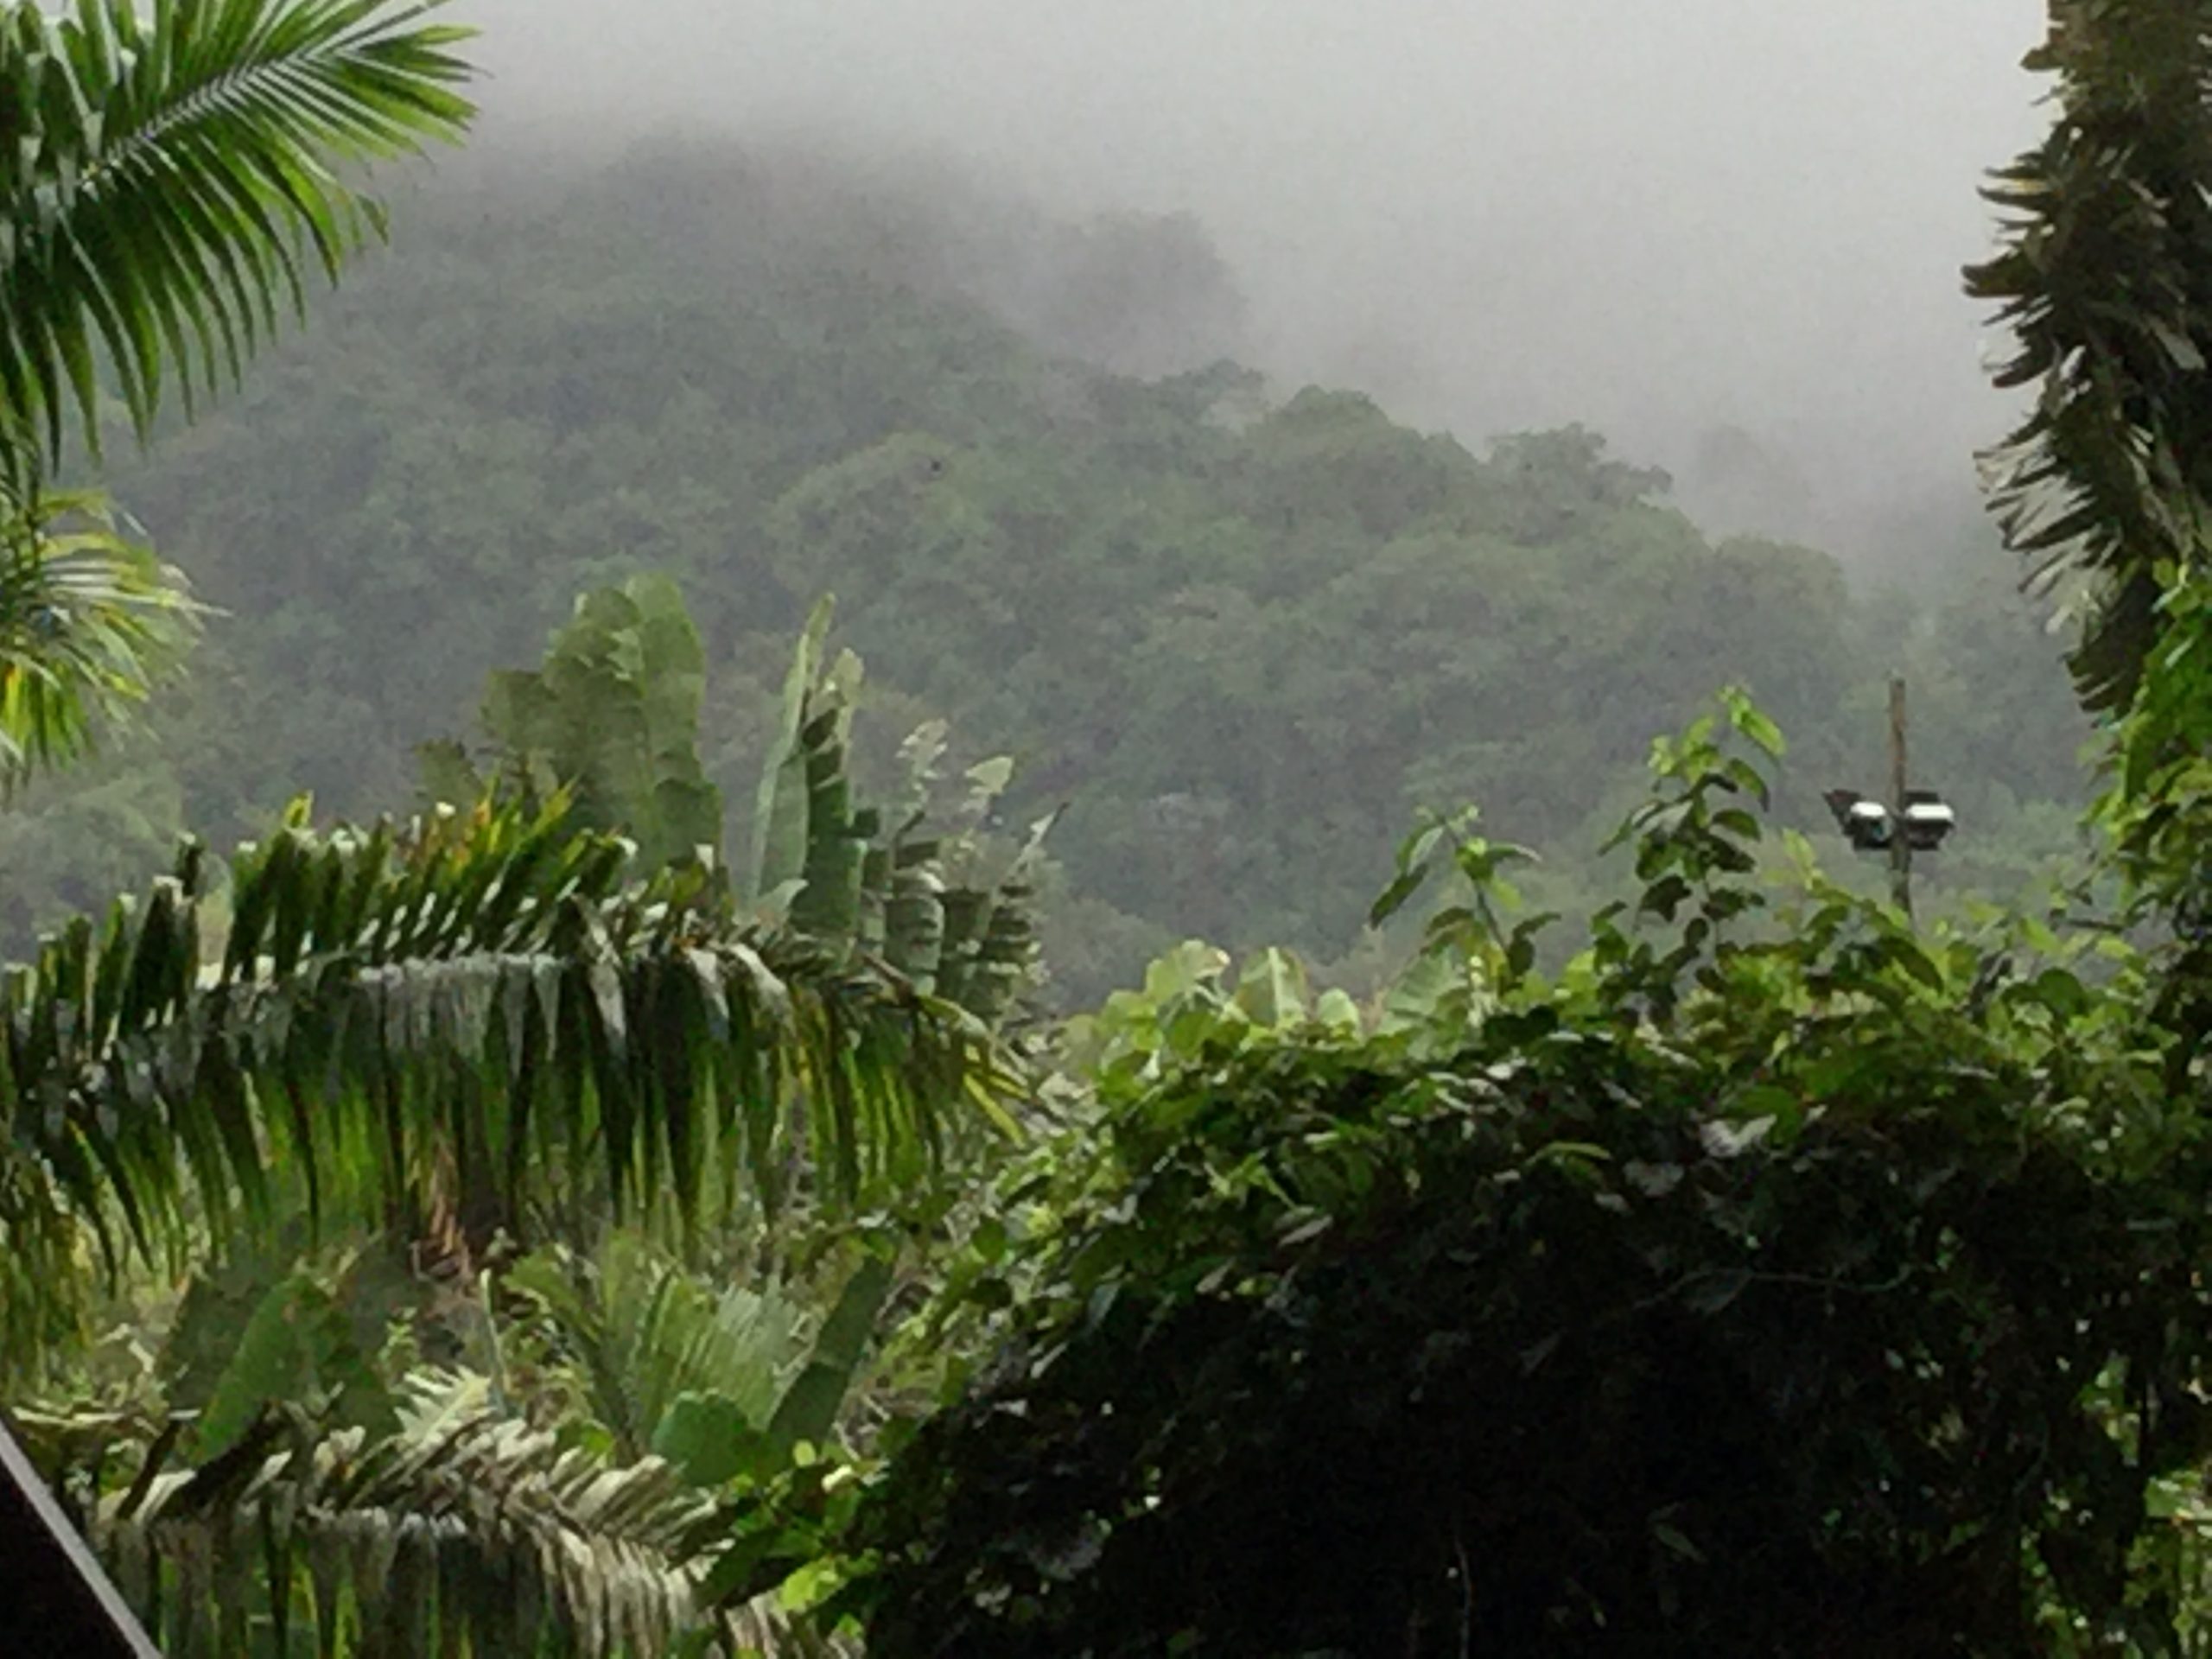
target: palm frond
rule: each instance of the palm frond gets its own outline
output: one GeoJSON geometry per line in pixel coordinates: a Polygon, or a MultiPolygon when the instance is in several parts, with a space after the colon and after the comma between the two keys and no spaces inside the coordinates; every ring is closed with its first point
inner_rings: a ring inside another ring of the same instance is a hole
{"type": "Polygon", "coordinates": [[[334,281],[346,258],[385,227],[379,208],[340,175],[364,163],[398,157],[463,130],[474,109],[455,89],[471,73],[453,50],[471,31],[428,21],[443,0],[165,0],[147,17],[137,0],[79,0],[73,11],[52,17],[29,0],[0,7],[0,404],[16,429],[0,449],[15,469],[32,463],[25,438],[59,455],[73,404],[86,440],[98,450],[102,359],[143,435],[173,379],[190,408],[196,385],[212,391],[276,329],[281,300],[301,308],[309,260],[334,281]]]}
{"type": "Polygon", "coordinates": [[[2060,115],[2046,141],[1996,175],[1985,194],[2003,217],[1997,255],[1967,272],[1969,294],[1994,304],[2017,348],[1996,375],[2000,387],[2035,389],[2036,402],[2016,431],[1984,458],[1993,507],[2010,545],[2028,561],[2031,588],[2071,576],[2087,586],[2081,643],[2072,659],[2082,698],[2093,710],[2120,711],[2133,703],[2163,628],[2160,601],[2166,588],[2206,563],[2212,465],[2212,33],[2199,0],[2102,0],[2098,5],[2053,5],[2050,35],[2030,66],[2056,74],[2060,115]]]}
{"type": "Polygon", "coordinates": [[[415,1236],[442,1203],[480,1241],[502,1230],[527,1242],[543,1217],[628,1213],[680,1224],[801,1179],[826,1201],[898,1190],[924,1177],[1005,1085],[995,1049],[978,1020],[892,976],[785,931],[735,919],[704,871],[678,871],[642,888],[626,883],[626,844],[569,826],[559,801],[537,812],[493,807],[321,836],[296,820],[234,861],[227,937],[203,939],[197,850],[143,900],[71,925],[0,988],[0,1342],[48,1327],[90,1241],[112,1263],[137,1252],[161,1259],[271,1212],[273,1184],[297,1179],[311,1217],[365,1221],[415,1236]]]}
{"type": "Polygon", "coordinates": [[[162,1450],[149,1446],[129,1485],[104,1494],[88,1516],[87,1532],[166,1653],[237,1656],[296,1652],[296,1637],[322,1656],[378,1653],[425,1659],[512,1652],[556,1659],[648,1659],[723,1636],[734,1646],[736,1625],[701,1605],[700,1529],[712,1507],[656,1459],[613,1465],[497,1408],[483,1377],[423,1370],[404,1380],[397,1430],[379,1436],[355,1428],[321,1433],[298,1417],[268,1417],[248,1440],[193,1469],[162,1470],[162,1450]]]}
{"type": "Polygon", "coordinates": [[[863,665],[849,651],[831,660],[824,653],[833,602],[826,599],[816,607],[787,677],[779,731],[764,764],[756,812],[753,893],[770,906],[783,906],[800,930],[855,958],[878,958],[907,982],[995,1027],[1037,978],[1039,956],[1032,878],[1051,817],[1036,825],[1030,839],[995,880],[980,875],[976,827],[988,815],[1013,775],[1012,762],[1000,758],[969,769],[969,797],[949,830],[931,823],[931,807],[946,737],[942,723],[932,722],[912,733],[901,750],[910,774],[902,817],[887,832],[881,810],[858,804],[851,766],[851,731],[863,665]]]}
{"type": "Polygon", "coordinates": [[[401,1380],[397,1426],[386,1432],[320,1429],[295,1408],[265,1416],[247,1440],[191,1467],[167,1467],[179,1440],[177,1421],[96,1410],[24,1412],[25,1440],[59,1490],[79,1494],[85,1531],[163,1651],[183,1659],[283,1659],[304,1650],[329,1658],[474,1659],[527,1654],[537,1659],[657,1659],[677,1655],[831,1656],[849,1649],[764,1599],[731,1607],[715,1605],[709,1583],[724,1541],[715,1499],[683,1484],[659,1458],[610,1463],[499,1408],[484,1376],[427,1368],[401,1380]]]}
{"type": "Polygon", "coordinates": [[[576,1370],[592,1415],[626,1455],[640,1456],[651,1448],[677,1402],[686,1394],[724,1399],[756,1429],[770,1421],[783,1388],[805,1359],[798,1306],[772,1287],[765,1291],[709,1285],[635,1233],[610,1236],[589,1257],[558,1243],[516,1264],[505,1277],[508,1294],[521,1293],[538,1306],[545,1341],[576,1370]]]}
{"type": "Polygon", "coordinates": [[[189,642],[200,613],[180,572],[161,562],[149,547],[122,534],[116,515],[103,498],[89,493],[49,493],[0,512],[0,791],[16,785],[35,772],[76,759],[90,748],[102,731],[124,723],[189,642]]]}

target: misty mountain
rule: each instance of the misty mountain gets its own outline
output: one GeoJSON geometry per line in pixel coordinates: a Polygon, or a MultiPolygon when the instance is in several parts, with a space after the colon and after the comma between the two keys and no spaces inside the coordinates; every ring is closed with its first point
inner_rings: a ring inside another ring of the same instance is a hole
{"type": "MultiPolygon", "coordinates": [[[[530,661],[582,588],[654,569],[682,583],[713,653],[709,766],[727,799],[742,800],[793,629],[823,592],[839,596],[842,637],[868,658],[879,734],[948,716],[963,753],[1015,757],[1014,815],[1069,808],[1053,836],[1054,962],[1072,995],[1092,995],[1176,936],[1289,942],[1325,958],[1350,950],[1391,846],[1418,810],[1478,800],[1496,830],[1546,851],[1536,893],[1554,908],[1587,909],[1611,880],[1591,860],[1608,814],[1634,792],[1644,748],[1729,679],[1746,680],[1798,741],[1784,804],[1816,826],[1818,789],[1872,775],[1884,671],[1910,666],[1926,734],[1919,753],[1976,824],[1953,885],[2015,885],[2064,848],[2078,726],[2053,649],[1999,581],[1923,601],[1855,590],[1829,555],[1773,539],[1712,543],[1671,500],[1672,481],[1583,427],[1522,435],[1482,448],[1405,425],[1360,392],[1281,385],[1222,358],[1243,324],[1238,287],[1200,226],[1179,217],[1060,223],[957,175],[824,150],[659,139],[613,162],[522,170],[496,152],[450,170],[402,202],[399,245],[213,417],[167,439],[114,486],[223,613],[160,746],[36,802],[4,861],[16,933],[99,881],[157,862],[181,821],[223,842],[307,786],[325,811],[371,816],[414,799],[416,745],[467,730],[487,671],[530,661]]],[[[1706,480],[1787,496],[1788,470],[1746,438],[1713,448],[1706,480]]]]}
{"type": "Polygon", "coordinates": [[[1310,381],[1363,389],[1404,417],[1482,442],[1494,434],[1584,422],[1682,476],[1703,434],[1732,424],[1785,451],[1819,493],[1822,545],[1907,562],[1886,513],[1894,500],[1971,500],[1974,454],[2009,424],[1980,365],[1986,320],[1961,293],[1960,268],[1987,249],[1992,215],[1977,194],[1986,169],[2022,149],[2037,130],[2036,85],[2016,68],[2044,26],[2037,0],[1867,0],[1815,9],[1755,1],[1377,0],[1353,10],[1310,0],[1118,0],[1111,5],[1039,6],[1025,0],[901,0],[892,5],[696,0],[459,0],[461,15],[483,23],[491,137],[532,156],[600,160],[670,124],[747,143],[833,143],[865,169],[927,158],[1077,226],[1106,213],[1191,214],[1205,224],[1248,296],[1249,361],[1292,388],[1310,381]]]}

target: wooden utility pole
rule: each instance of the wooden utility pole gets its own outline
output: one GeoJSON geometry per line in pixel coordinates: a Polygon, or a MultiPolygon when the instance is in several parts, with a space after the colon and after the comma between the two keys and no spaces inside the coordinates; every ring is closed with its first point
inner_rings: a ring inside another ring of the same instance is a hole
{"type": "Polygon", "coordinates": [[[1906,683],[1901,676],[1893,676],[1890,680],[1891,818],[1890,843],[1892,900],[1910,920],[1912,913],[1911,887],[1911,845],[1907,831],[1908,749],[1906,683]]]}

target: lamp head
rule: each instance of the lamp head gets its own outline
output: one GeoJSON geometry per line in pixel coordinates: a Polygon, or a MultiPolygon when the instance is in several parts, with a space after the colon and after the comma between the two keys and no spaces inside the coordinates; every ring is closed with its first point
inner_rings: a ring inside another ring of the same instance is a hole
{"type": "Polygon", "coordinates": [[[1861,796],[1853,791],[1839,789],[1825,791],[1824,798],[1839,825],[1857,851],[1879,851],[1890,847],[1894,827],[1889,810],[1880,803],[1861,796]]]}
{"type": "Polygon", "coordinates": [[[1915,851],[1936,851],[1956,826],[1956,811],[1932,791],[1915,790],[1907,791],[1904,816],[1904,829],[1908,842],[1915,851]]]}

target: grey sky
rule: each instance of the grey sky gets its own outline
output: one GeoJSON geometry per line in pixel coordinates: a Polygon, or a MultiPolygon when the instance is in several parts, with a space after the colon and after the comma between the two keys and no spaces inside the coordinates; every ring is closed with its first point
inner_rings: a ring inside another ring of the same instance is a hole
{"type": "Polygon", "coordinates": [[[967,161],[1071,214],[1110,206],[1194,210],[1212,229],[1254,301],[1263,365],[1284,376],[1370,384],[1405,415],[1478,439],[1495,430],[1582,419],[1638,458],[1679,463],[1704,428],[1732,422],[1789,444],[1834,500],[1876,504],[1965,477],[1971,448],[1994,436],[2005,412],[1981,381],[1980,318],[1958,292],[1957,268],[1986,243],[1980,174],[2032,141],[2041,120],[2018,59],[2040,35],[2041,0],[461,0],[499,74],[490,100],[614,137],[675,118],[709,118],[735,131],[809,130],[967,161]]]}

